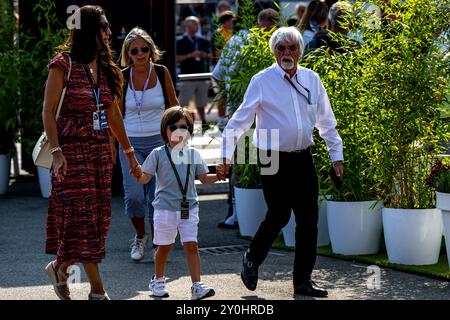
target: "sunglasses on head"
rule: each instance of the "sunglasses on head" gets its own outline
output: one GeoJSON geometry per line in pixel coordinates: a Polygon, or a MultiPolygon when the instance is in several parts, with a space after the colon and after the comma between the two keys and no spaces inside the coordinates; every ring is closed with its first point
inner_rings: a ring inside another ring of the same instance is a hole
{"type": "Polygon", "coordinates": [[[169,125],[168,127],[171,132],[173,132],[178,129],[187,130],[189,129],[189,126],[185,125],[180,125],[178,126],[174,124],[173,125],[169,125]]]}
{"type": "Polygon", "coordinates": [[[296,45],[288,45],[290,46],[283,45],[279,45],[275,48],[279,51],[282,52],[284,52],[288,47],[289,51],[293,52],[297,50],[298,48],[298,46],[296,45]]]}
{"type": "Polygon", "coordinates": [[[130,50],[130,54],[134,56],[138,54],[139,52],[139,51],[145,54],[149,52],[150,50],[150,48],[146,46],[139,48],[134,48],[130,50]]]}
{"type": "Polygon", "coordinates": [[[111,26],[109,22],[102,22],[101,21],[100,26],[105,32],[109,30],[111,26]]]}

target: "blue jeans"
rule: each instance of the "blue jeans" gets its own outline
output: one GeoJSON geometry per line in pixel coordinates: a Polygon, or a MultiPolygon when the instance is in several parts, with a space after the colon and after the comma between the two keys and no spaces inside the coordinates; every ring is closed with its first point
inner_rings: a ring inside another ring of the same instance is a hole
{"type": "MultiPolygon", "coordinates": [[[[137,182],[134,177],[129,174],[130,169],[123,150],[121,146],[119,146],[119,154],[123,178],[124,197],[125,205],[125,213],[130,218],[145,217],[147,211],[148,212],[150,224],[153,224],[153,215],[154,209],[152,205],[155,195],[155,187],[156,177],[153,177],[151,181],[146,185],[142,185],[137,182]]],[[[159,134],[154,136],[144,137],[129,137],[130,143],[134,148],[137,161],[142,164],[154,148],[164,145],[164,142],[159,134]]]]}

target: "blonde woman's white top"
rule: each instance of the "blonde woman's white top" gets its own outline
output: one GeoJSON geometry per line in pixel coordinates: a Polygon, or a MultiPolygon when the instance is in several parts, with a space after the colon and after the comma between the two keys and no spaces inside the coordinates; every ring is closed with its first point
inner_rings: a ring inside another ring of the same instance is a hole
{"type": "MultiPolygon", "coordinates": [[[[163,114],[165,110],[165,102],[162,87],[158,78],[157,83],[155,87],[145,90],[145,91],[142,101],[142,107],[139,114],[132,88],[128,86],[125,100],[126,106],[126,112],[124,120],[125,127],[128,137],[146,137],[160,134],[160,125],[163,114]]],[[[141,97],[143,91],[136,90],[136,96],[141,97]]]]}

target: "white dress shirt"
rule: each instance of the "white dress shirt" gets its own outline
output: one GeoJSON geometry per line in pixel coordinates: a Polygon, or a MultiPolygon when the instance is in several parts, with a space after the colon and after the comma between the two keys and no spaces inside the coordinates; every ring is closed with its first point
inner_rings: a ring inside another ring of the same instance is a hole
{"type": "Polygon", "coordinates": [[[336,120],[325,89],[318,75],[309,69],[298,67],[296,75],[290,79],[302,94],[298,93],[285,78],[286,73],[277,63],[260,72],[253,77],[246,92],[242,103],[229,121],[223,133],[222,151],[221,156],[229,160],[232,159],[237,142],[244,132],[248,131],[254,122],[256,114],[256,129],[253,133],[253,143],[256,147],[266,150],[270,149],[288,152],[303,150],[313,145],[313,131],[315,126],[319,131],[319,135],[325,140],[332,161],[343,160],[343,146],[342,141],[336,129],[336,120]],[[310,91],[310,104],[307,100],[307,92],[296,82],[296,76],[300,84],[310,91]],[[279,138],[272,140],[271,136],[276,137],[278,131],[279,138]],[[269,138],[261,138],[263,134],[269,138]]]}

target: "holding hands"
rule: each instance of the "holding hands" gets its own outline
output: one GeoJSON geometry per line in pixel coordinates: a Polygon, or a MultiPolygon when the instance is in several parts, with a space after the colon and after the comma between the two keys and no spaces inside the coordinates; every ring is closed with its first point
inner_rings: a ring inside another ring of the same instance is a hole
{"type": "Polygon", "coordinates": [[[218,165],[216,169],[216,176],[218,181],[222,181],[226,180],[225,176],[227,175],[224,172],[224,168],[220,166],[222,166],[223,165],[218,165]]]}
{"type": "Polygon", "coordinates": [[[229,160],[228,160],[224,158],[221,163],[218,164],[216,170],[218,179],[221,180],[225,180],[225,179],[229,172],[230,165],[229,160]]]}
{"type": "Polygon", "coordinates": [[[132,150],[129,152],[125,151],[125,153],[130,169],[131,167],[129,174],[135,176],[133,177],[137,178],[141,177],[142,173],[142,168],[138,161],[137,160],[134,153],[134,149],[130,149],[132,150]]]}
{"type": "Polygon", "coordinates": [[[134,167],[135,168],[130,170],[129,174],[134,176],[137,180],[138,179],[142,176],[143,172],[142,170],[142,166],[139,163],[134,167]]]}

